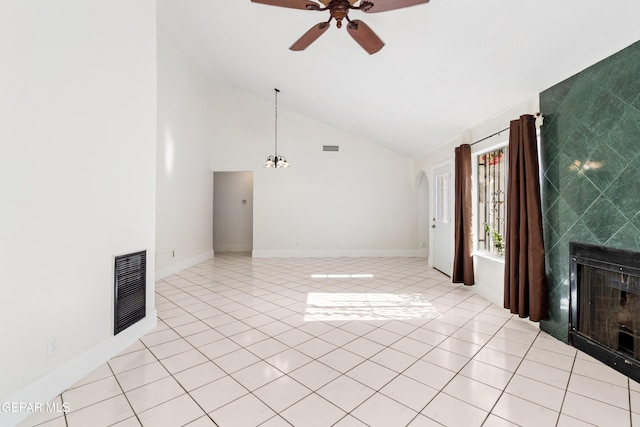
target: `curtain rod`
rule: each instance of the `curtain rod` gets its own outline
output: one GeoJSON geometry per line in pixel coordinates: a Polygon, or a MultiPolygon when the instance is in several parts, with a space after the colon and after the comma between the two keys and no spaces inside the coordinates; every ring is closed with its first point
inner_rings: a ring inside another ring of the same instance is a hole
{"type": "Polygon", "coordinates": [[[497,135],[501,134],[501,133],[510,129],[509,127],[506,128],[501,130],[483,138],[474,142],[468,145],[472,146],[490,138],[497,135]]]}
{"type": "MultiPolygon", "coordinates": [[[[472,146],[479,143],[484,141],[494,136],[499,135],[504,132],[510,129],[510,127],[508,127],[494,133],[479,140],[475,141],[468,145],[472,146]]],[[[533,115],[537,118],[541,117],[541,113],[538,112],[533,115]]]]}

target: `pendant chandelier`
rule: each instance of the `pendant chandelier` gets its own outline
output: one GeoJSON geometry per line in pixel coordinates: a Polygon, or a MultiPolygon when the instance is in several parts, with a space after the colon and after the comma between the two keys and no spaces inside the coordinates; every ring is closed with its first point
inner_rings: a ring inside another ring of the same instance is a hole
{"type": "Polygon", "coordinates": [[[281,155],[278,155],[277,150],[277,97],[279,92],[278,88],[274,89],[275,93],[275,149],[273,155],[269,155],[267,159],[264,164],[264,168],[287,168],[290,166],[285,157],[281,155]]]}

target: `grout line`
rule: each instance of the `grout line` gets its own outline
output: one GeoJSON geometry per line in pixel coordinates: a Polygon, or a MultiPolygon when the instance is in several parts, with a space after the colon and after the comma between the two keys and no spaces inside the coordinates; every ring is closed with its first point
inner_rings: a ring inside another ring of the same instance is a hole
{"type": "Polygon", "coordinates": [[[562,401],[560,406],[560,410],[558,412],[558,417],[556,422],[556,426],[558,426],[560,419],[567,395],[568,391],[568,387],[571,380],[571,376],[573,375],[573,369],[574,369],[577,358],[577,352],[576,352],[571,368],[564,391],[562,401]]]}
{"type": "MultiPolygon", "coordinates": [[[[189,391],[186,390],[186,389],[174,375],[162,362],[162,360],[157,357],[153,352],[150,347],[140,340],[140,341],[145,347],[156,359],[164,369],[168,372],[170,377],[176,382],[191,399],[203,412],[217,427],[218,425],[197,401],[197,400],[192,397],[189,391]]],[[[188,343],[185,338],[176,331],[171,327],[165,323],[166,327],[174,331],[180,338],[178,339],[183,339],[188,343]]],[[[143,387],[149,384],[162,380],[164,378],[157,380],[150,383],[144,384],[138,388],[143,387]]],[[[168,402],[162,402],[157,405],[147,409],[148,410],[161,405],[168,402]]],[[[201,416],[188,422],[192,422],[198,419],[203,418],[201,416]]],[[[192,345],[192,347],[202,354],[198,348],[192,345]]],[[[209,360],[204,353],[203,356],[209,360]]],[[[181,353],[175,355],[186,353],[186,351],[181,353]]],[[[192,367],[199,366],[201,365],[199,364],[192,367]]],[[[176,356],[174,355],[168,356],[169,357],[176,356]]],[[[203,362],[203,364],[207,362],[203,362]]],[[[184,371],[178,371],[183,372],[184,371]]],[[[171,342],[173,341],[168,341],[171,342]]],[[[189,369],[191,368],[186,368],[189,369]]],[[[137,412],[136,415],[137,417],[137,412]]]]}
{"type": "Polygon", "coordinates": [[[631,394],[632,396],[631,389],[630,380],[631,379],[627,378],[627,385],[628,397],[629,401],[628,402],[630,422],[630,426],[633,426],[633,414],[632,401],[631,394]]]}
{"type": "MultiPolygon", "coordinates": [[[[522,357],[518,365],[513,372],[509,380],[505,385],[503,389],[502,389],[498,398],[492,406],[485,419],[485,422],[493,412],[497,404],[505,393],[509,385],[515,376],[520,366],[521,366],[527,355],[533,346],[535,342],[540,335],[539,331],[531,342],[528,349],[522,357]]],[[[558,416],[556,419],[556,423],[558,419],[560,414],[558,410],[558,416]]],[[[513,320],[513,317],[510,319],[508,320],[513,320]]],[[[506,420],[510,422],[512,420],[506,420]]],[[[534,401],[530,403],[535,403],[534,401]]],[[[508,321],[504,324],[508,323],[508,321]]]]}
{"type": "Polygon", "coordinates": [[[139,415],[133,407],[130,400],[119,381],[115,373],[109,363],[108,362],[106,363],[114,379],[117,383],[119,387],[129,406],[134,414],[140,425],[142,425],[142,423],[139,417],[139,415]]]}

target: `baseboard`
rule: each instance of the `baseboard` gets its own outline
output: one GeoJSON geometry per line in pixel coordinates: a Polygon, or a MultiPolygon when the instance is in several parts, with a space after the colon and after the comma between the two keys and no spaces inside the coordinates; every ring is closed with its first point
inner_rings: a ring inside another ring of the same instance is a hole
{"type": "MultiPolygon", "coordinates": [[[[6,397],[2,402],[8,402],[41,403],[43,407],[55,397],[75,384],[113,357],[119,354],[133,344],[141,337],[157,326],[157,313],[155,309],[141,320],[120,333],[103,341],[95,346],[75,356],[58,369],[48,374],[25,388],[6,397]]],[[[0,422],[1,426],[14,426],[30,416],[32,412],[6,412],[2,411],[0,422]]]]}
{"type": "Polygon", "coordinates": [[[208,260],[213,258],[214,254],[214,250],[211,250],[187,259],[182,260],[170,265],[162,268],[155,271],[155,279],[160,280],[184,270],[204,261],[208,260]]]}
{"type": "Polygon", "coordinates": [[[357,257],[369,258],[376,257],[410,257],[425,258],[427,255],[427,251],[422,249],[410,250],[377,250],[372,250],[253,250],[251,255],[255,258],[333,258],[344,257],[348,258],[357,257]]]}
{"type": "Polygon", "coordinates": [[[225,245],[215,245],[215,249],[218,253],[223,252],[251,252],[254,245],[250,244],[227,244],[225,245]]]}

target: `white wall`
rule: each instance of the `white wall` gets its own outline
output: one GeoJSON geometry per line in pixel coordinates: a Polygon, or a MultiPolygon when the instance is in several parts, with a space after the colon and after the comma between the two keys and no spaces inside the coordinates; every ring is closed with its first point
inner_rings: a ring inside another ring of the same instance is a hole
{"type": "MultiPolygon", "coordinates": [[[[285,170],[264,169],[262,166],[268,155],[274,152],[274,103],[232,91],[224,101],[224,107],[216,117],[217,128],[213,151],[213,167],[215,171],[254,170],[254,227],[253,256],[363,256],[368,255],[391,256],[418,255],[417,208],[412,160],[283,108],[281,101],[278,110],[278,153],[286,156],[292,167],[285,170]],[[322,145],[339,145],[340,152],[322,152],[322,145]]],[[[283,87],[279,100],[288,96],[283,87]]]]}
{"type": "MultiPolygon", "coordinates": [[[[4,1],[0,7],[0,130],[0,198],[2,205],[0,212],[0,335],[3,341],[0,356],[0,401],[46,402],[122,349],[155,324],[154,297],[156,90],[156,39],[155,2],[151,0],[92,1],[84,0],[35,1],[4,1]],[[146,249],[148,253],[147,299],[147,320],[113,338],[113,256],[146,249]],[[56,338],[58,351],[47,358],[47,341],[56,338]]],[[[27,414],[1,413],[0,425],[12,425],[27,414]]]]}
{"type": "Polygon", "coordinates": [[[213,245],[214,251],[249,252],[253,250],[253,172],[214,172],[214,181],[213,245]]]}
{"type": "Polygon", "coordinates": [[[424,253],[423,256],[427,256],[429,259],[429,242],[431,231],[431,221],[429,205],[429,196],[431,192],[430,184],[431,180],[423,171],[416,176],[416,197],[418,205],[418,224],[419,244],[420,250],[424,253]]]}
{"type": "Polygon", "coordinates": [[[214,132],[214,102],[216,95],[210,82],[200,69],[187,59],[177,47],[160,31],[158,37],[158,116],[156,241],[157,246],[156,263],[158,277],[161,278],[212,256],[212,230],[213,186],[210,155],[214,132]]]}
{"type": "MultiPolygon", "coordinates": [[[[431,177],[434,166],[450,160],[453,164],[455,147],[465,143],[472,143],[501,130],[509,127],[510,121],[518,118],[523,114],[532,114],[539,111],[539,100],[537,96],[515,106],[507,109],[482,123],[467,130],[458,138],[443,145],[439,148],[428,153],[415,161],[416,176],[422,171],[431,177]]],[[[475,283],[473,290],[499,306],[503,306],[504,262],[491,257],[475,254],[474,259],[475,283]]],[[[500,134],[472,146],[472,154],[484,150],[492,146],[508,140],[509,131],[500,134]]],[[[434,216],[433,208],[434,203],[432,190],[430,204],[432,211],[430,217],[434,216]]],[[[431,239],[431,255],[433,252],[433,239],[431,239]]]]}

